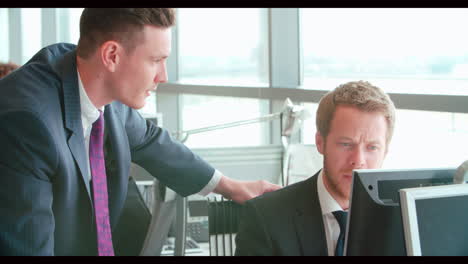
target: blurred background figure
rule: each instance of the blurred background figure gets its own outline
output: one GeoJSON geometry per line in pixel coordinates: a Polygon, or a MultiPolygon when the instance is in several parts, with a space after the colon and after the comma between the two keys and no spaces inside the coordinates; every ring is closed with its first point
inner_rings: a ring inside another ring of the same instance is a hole
{"type": "Polygon", "coordinates": [[[0,62],[0,78],[2,78],[11,72],[19,67],[19,66],[11,62],[8,63],[4,63],[0,62]]]}

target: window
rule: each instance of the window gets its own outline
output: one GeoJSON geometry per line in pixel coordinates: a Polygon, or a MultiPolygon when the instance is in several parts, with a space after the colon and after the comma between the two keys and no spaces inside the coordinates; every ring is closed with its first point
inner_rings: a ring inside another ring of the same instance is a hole
{"type": "MultiPolygon", "coordinates": [[[[463,32],[463,27],[468,21],[468,9],[354,9],[301,9],[301,20],[304,74],[303,89],[330,90],[349,81],[366,80],[390,93],[461,95],[468,96],[468,38],[463,32]]],[[[458,166],[468,155],[468,151],[459,147],[461,142],[468,142],[468,114],[458,113],[397,109],[395,133],[384,166],[390,168],[403,168],[449,166],[458,166]]],[[[305,143],[315,143],[315,116],[305,122],[302,138],[305,143]]],[[[315,112],[318,104],[306,104],[315,112]]]]}
{"type": "MultiPolygon", "coordinates": [[[[228,9],[224,8],[192,9],[180,8],[178,12],[178,73],[180,83],[230,86],[235,85],[240,87],[248,85],[262,87],[268,86],[268,44],[267,15],[266,9],[228,9]]],[[[258,99],[194,95],[181,95],[182,130],[187,130],[255,118],[268,114],[268,101],[258,99]]],[[[194,147],[256,146],[268,143],[267,125],[258,123],[191,135],[185,144],[194,147]]]]}
{"type": "Polygon", "coordinates": [[[266,9],[215,8],[195,9],[179,8],[178,13],[178,32],[179,74],[181,82],[190,83],[201,83],[213,85],[237,85],[268,86],[268,65],[267,22],[266,9]]]}
{"type": "Polygon", "coordinates": [[[443,112],[407,110],[398,109],[396,113],[396,122],[394,135],[390,147],[389,152],[384,165],[389,168],[414,168],[437,167],[458,167],[468,156],[468,148],[464,147],[464,142],[468,142],[468,114],[443,112]]]}
{"type": "MultiPolygon", "coordinates": [[[[468,142],[468,114],[462,113],[439,112],[397,109],[394,133],[383,167],[388,168],[416,168],[439,167],[458,167],[468,156],[468,148],[459,144],[462,142],[468,142]]],[[[315,121],[318,104],[304,104],[313,113],[312,117],[304,122],[302,130],[302,139],[305,144],[315,144],[315,138],[316,128],[315,121]]]]}
{"type": "Polygon", "coordinates": [[[10,60],[9,57],[9,22],[8,9],[4,8],[0,8],[0,32],[2,32],[0,35],[0,41],[1,45],[0,54],[0,62],[7,62],[10,60]]]}
{"type": "Polygon", "coordinates": [[[41,33],[42,35],[41,18],[41,8],[21,8],[21,17],[22,51],[22,60],[20,64],[24,64],[36,53],[42,48],[42,40],[41,33]]]}
{"type": "Polygon", "coordinates": [[[60,31],[62,41],[77,44],[79,39],[79,23],[81,14],[84,8],[68,8],[60,10],[60,20],[63,24],[62,28],[60,31]]]}
{"type": "Polygon", "coordinates": [[[353,80],[367,80],[390,93],[435,94],[468,95],[468,36],[462,33],[468,21],[468,9],[431,9],[413,8],[401,9],[367,8],[365,9],[302,9],[301,17],[304,58],[304,88],[309,89],[320,89],[331,90],[340,84],[353,80]]]}
{"type": "Polygon", "coordinates": [[[316,114],[318,107],[318,103],[303,103],[304,107],[309,111],[311,115],[309,119],[304,120],[303,124],[302,125],[301,132],[302,142],[305,144],[315,144],[316,124],[316,114]]]}
{"type": "Polygon", "coordinates": [[[156,95],[153,91],[145,100],[146,103],[145,103],[144,107],[138,110],[143,116],[152,117],[157,115],[156,95]]]}
{"type": "MultiPolygon", "coordinates": [[[[182,119],[184,131],[240,121],[244,120],[255,119],[268,113],[267,101],[255,99],[245,99],[233,97],[204,96],[196,95],[184,95],[182,98],[182,119]]],[[[209,147],[254,146],[268,144],[266,135],[267,133],[267,124],[263,122],[239,126],[230,128],[226,128],[213,131],[190,135],[185,143],[190,147],[198,147],[202,148],[209,147]]]]}

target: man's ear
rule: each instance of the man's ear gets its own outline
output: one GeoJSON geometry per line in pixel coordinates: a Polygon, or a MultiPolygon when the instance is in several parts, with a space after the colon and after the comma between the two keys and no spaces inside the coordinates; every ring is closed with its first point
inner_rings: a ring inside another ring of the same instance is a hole
{"type": "Polygon", "coordinates": [[[317,149],[319,152],[319,153],[323,155],[324,154],[324,150],[325,140],[324,138],[318,130],[315,135],[315,141],[317,149]]]}
{"type": "Polygon", "coordinates": [[[105,68],[106,68],[111,72],[115,72],[115,71],[120,59],[120,51],[122,48],[120,44],[115,41],[106,41],[106,42],[102,44],[100,48],[100,52],[101,60],[105,68]]]}

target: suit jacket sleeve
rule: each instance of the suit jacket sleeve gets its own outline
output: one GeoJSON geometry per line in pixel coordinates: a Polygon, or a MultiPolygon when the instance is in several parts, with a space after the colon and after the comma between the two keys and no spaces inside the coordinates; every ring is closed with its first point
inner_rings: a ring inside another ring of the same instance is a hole
{"type": "Polygon", "coordinates": [[[157,126],[152,122],[146,120],[136,111],[123,106],[121,111],[126,121],[125,126],[127,133],[131,150],[132,161],[144,168],[151,174],[167,186],[183,196],[191,195],[198,192],[207,184],[214,174],[215,169],[200,157],[194,153],[183,144],[173,139],[166,130],[157,126]]]}
{"type": "Polygon", "coordinates": [[[245,203],[242,210],[242,215],[238,233],[236,236],[236,247],[235,256],[270,256],[274,255],[274,252],[271,240],[266,228],[265,224],[267,221],[256,207],[254,203],[250,200],[245,203]]]}
{"type": "Polygon", "coordinates": [[[57,163],[57,153],[54,143],[43,122],[32,112],[22,111],[9,111],[0,115],[0,147],[0,187],[0,198],[2,202],[0,209],[0,255],[53,255],[54,245],[54,230],[55,224],[52,209],[52,179],[57,163]]]}

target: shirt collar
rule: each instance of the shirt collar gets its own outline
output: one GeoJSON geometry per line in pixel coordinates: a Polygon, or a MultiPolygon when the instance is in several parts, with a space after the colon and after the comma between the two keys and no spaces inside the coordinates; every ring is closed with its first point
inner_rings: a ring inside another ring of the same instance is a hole
{"type": "Polygon", "coordinates": [[[99,117],[99,110],[103,111],[104,110],[104,106],[99,109],[95,107],[89,98],[84,88],[79,72],[77,70],[78,76],[78,81],[80,100],[81,113],[82,121],[87,123],[88,124],[93,124],[99,117]]]}
{"type": "Polygon", "coordinates": [[[329,214],[330,214],[334,211],[336,211],[343,210],[336,200],[333,198],[324,185],[323,180],[324,175],[323,174],[323,168],[318,175],[317,188],[319,200],[322,211],[322,215],[329,214]]]}

